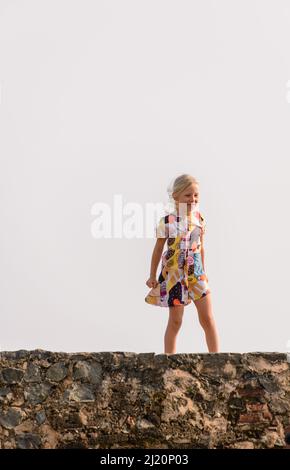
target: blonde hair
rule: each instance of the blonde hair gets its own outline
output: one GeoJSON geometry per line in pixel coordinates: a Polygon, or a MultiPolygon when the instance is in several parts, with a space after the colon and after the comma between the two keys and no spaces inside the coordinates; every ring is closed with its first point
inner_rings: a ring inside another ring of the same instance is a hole
{"type": "Polygon", "coordinates": [[[188,174],[183,174],[175,178],[171,183],[168,188],[168,193],[171,200],[173,199],[173,194],[177,195],[177,196],[182,192],[191,184],[199,185],[199,181],[194,177],[188,174]]]}

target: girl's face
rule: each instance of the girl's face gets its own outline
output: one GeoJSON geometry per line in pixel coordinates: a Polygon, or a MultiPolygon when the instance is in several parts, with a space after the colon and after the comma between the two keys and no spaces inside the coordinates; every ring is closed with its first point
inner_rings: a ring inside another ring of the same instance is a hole
{"type": "Polygon", "coordinates": [[[179,203],[186,203],[188,208],[194,207],[199,201],[199,190],[197,185],[193,183],[192,183],[176,197],[173,196],[176,202],[179,203]]]}

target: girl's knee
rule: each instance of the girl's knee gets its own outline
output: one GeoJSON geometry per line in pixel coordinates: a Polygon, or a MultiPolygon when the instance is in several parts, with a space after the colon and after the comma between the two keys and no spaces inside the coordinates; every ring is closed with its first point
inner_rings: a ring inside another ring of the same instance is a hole
{"type": "Polygon", "coordinates": [[[182,318],[172,318],[169,320],[169,324],[171,328],[176,330],[180,329],[180,328],[182,324],[182,318]]]}
{"type": "Polygon", "coordinates": [[[201,325],[204,329],[209,329],[214,327],[214,320],[212,316],[205,315],[205,316],[200,315],[199,317],[199,321],[201,325]]]}

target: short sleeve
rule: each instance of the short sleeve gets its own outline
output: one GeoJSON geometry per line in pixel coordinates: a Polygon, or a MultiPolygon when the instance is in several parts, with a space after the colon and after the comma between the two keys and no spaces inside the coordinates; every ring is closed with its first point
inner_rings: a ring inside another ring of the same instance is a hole
{"type": "Polygon", "coordinates": [[[159,221],[155,228],[155,237],[158,238],[168,238],[169,235],[168,230],[168,223],[166,223],[165,217],[162,217],[159,221]]]}

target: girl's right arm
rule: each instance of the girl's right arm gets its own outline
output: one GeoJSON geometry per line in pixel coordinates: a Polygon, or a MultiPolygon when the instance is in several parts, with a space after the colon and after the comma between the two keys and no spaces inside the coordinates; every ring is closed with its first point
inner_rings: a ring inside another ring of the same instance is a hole
{"type": "Polygon", "coordinates": [[[158,281],[156,279],[156,274],[157,270],[161,257],[166,239],[165,237],[161,238],[157,238],[153,251],[151,260],[150,275],[149,279],[146,281],[146,285],[151,288],[156,286],[158,285],[158,281]]]}

